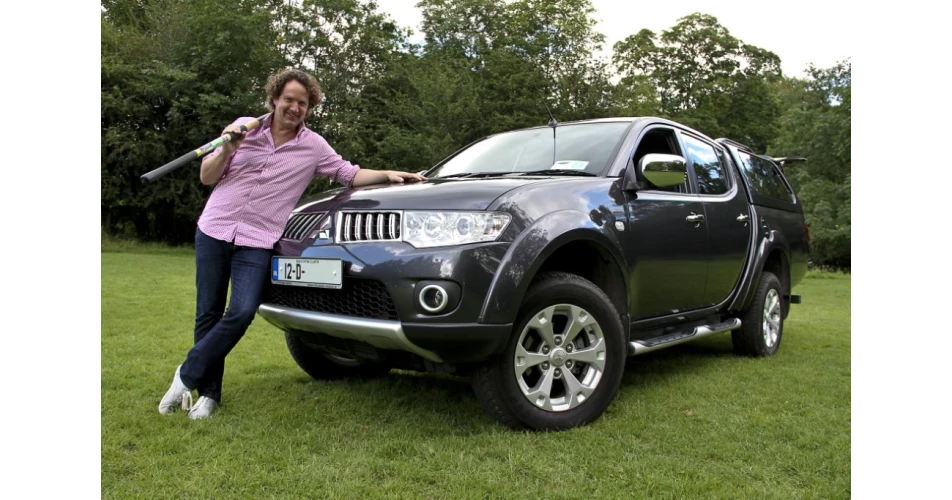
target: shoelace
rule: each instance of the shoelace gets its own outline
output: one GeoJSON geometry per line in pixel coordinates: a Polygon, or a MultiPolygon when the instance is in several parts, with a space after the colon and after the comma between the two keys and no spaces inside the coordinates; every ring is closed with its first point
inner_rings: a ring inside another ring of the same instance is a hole
{"type": "Polygon", "coordinates": [[[183,392],[181,406],[184,411],[190,411],[193,406],[193,402],[192,395],[190,391],[183,392]]]}
{"type": "Polygon", "coordinates": [[[211,407],[214,400],[205,396],[200,396],[196,403],[192,406],[189,412],[190,416],[194,412],[199,412],[203,410],[207,410],[206,413],[211,411],[211,407]],[[204,407],[209,407],[207,409],[204,407]]]}
{"type": "Polygon", "coordinates": [[[205,396],[200,396],[196,403],[192,406],[192,410],[197,410],[201,409],[206,406],[210,406],[212,400],[205,396]]]}

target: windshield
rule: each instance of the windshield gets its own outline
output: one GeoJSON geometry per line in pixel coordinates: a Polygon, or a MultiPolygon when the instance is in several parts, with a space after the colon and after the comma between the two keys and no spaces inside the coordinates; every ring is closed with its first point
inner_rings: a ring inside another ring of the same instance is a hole
{"type": "Polygon", "coordinates": [[[598,123],[572,124],[558,126],[555,130],[555,148],[553,148],[553,129],[547,127],[499,134],[473,144],[427,175],[430,178],[476,174],[491,174],[500,175],[549,170],[565,172],[576,171],[596,175],[604,170],[616,145],[621,141],[630,122],[602,122],[598,123]]]}

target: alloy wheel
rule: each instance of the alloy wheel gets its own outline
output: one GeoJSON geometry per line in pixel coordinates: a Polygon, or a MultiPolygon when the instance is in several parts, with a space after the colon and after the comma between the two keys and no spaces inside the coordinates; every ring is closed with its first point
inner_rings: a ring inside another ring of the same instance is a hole
{"type": "Polygon", "coordinates": [[[606,342],[600,325],[588,311],[571,304],[557,304],[545,308],[534,315],[521,332],[513,359],[514,374],[524,397],[532,404],[541,409],[554,412],[561,412],[573,409],[584,403],[594,392],[602,378],[606,362],[606,342]]]}
{"type": "Polygon", "coordinates": [[[781,321],[781,307],[779,295],[776,289],[771,288],[768,292],[764,301],[763,319],[762,330],[766,347],[772,347],[777,341],[780,333],[781,321]]]}

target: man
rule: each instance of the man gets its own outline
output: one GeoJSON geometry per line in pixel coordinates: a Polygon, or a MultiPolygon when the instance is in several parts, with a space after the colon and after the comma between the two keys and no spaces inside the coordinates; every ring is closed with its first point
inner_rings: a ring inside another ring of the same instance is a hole
{"type": "MultiPolygon", "coordinates": [[[[225,359],[249,327],[262,300],[263,289],[269,278],[272,249],[282,233],[287,219],[294,205],[314,177],[325,176],[345,186],[359,186],[387,182],[423,181],[423,176],[406,172],[365,170],[342,159],[321,136],[305,127],[304,118],[322,101],[321,91],[314,77],[302,71],[289,69],[270,76],[266,87],[267,107],[272,113],[264,119],[260,126],[242,134],[238,140],[226,143],[202,161],[200,181],[207,185],[216,184],[199,219],[195,242],[197,299],[194,338],[195,344],[175,373],[171,386],[159,404],[159,413],[169,414],[182,407],[192,419],[208,418],[219,407],[225,359]],[[229,280],[231,284],[231,299],[225,311],[229,280]],[[199,398],[193,405],[191,390],[197,390],[199,398]]],[[[224,129],[223,133],[239,131],[239,127],[253,118],[241,118],[224,129]]]]}

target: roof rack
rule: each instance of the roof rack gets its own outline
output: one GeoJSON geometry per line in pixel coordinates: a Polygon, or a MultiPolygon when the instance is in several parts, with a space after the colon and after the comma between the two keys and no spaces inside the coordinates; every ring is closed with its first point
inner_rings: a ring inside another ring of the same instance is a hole
{"type": "Polygon", "coordinates": [[[754,154],[756,154],[753,149],[746,145],[730,139],[726,138],[719,138],[715,141],[722,143],[730,145],[738,149],[754,154]]]}

